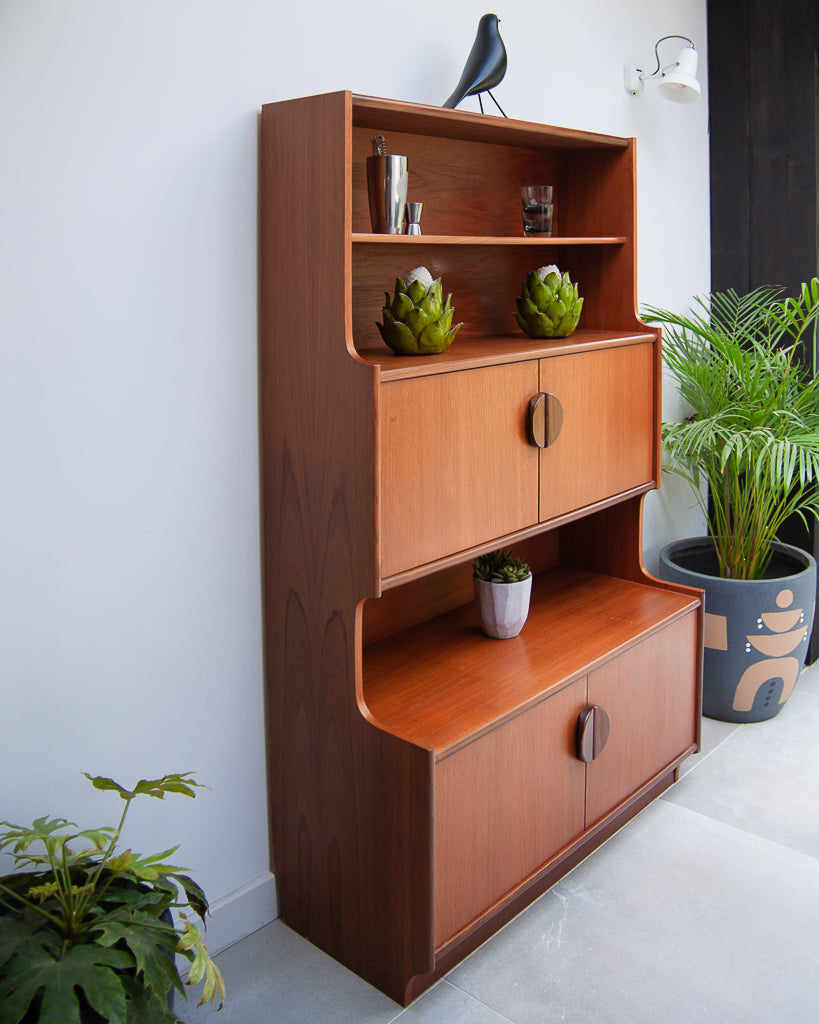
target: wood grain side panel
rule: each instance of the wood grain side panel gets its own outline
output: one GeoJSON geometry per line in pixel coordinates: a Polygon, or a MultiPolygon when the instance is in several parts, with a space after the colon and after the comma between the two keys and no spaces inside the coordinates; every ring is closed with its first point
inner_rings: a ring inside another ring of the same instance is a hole
{"type": "Polygon", "coordinates": [[[642,508],[645,496],[642,494],[560,527],[560,557],[563,564],[598,572],[622,579],[643,582],[648,580],[643,568],[642,531],[642,508]]]}
{"type": "Polygon", "coordinates": [[[436,765],[435,781],[435,946],[439,947],[518,885],[583,831],[584,765],[575,758],[574,741],[577,717],[585,703],[586,683],[585,677],[436,765]]]}
{"type": "Polygon", "coordinates": [[[360,670],[356,639],[356,609],[361,600],[378,592],[375,546],[375,369],[357,362],[348,351],[350,276],[349,94],[340,93],[263,107],[261,128],[260,337],[261,441],[269,788],[273,863],[284,921],[333,956],[389,992],[402,993],[405,980],[431,959],[430,910],[431,895],[430,762],[427,753],[383,735],[362,719],[356,700],[360,670]],[[316,280],[322,281],[322,302],[312,302],[316,280]]]}
{"type": "Polygon", "coordinates": [[[587,159],[586,154],[568,153],[565,158],[567,165],[566,177],[572,184],[564,198],[565,219],[577,234],[593,235],[605,227],[607,233],[627,238],[626,243],[599,264],[593,279],[594,287],[599,290],[599,298],[585,306],[584,326],[594,329],[613,322],[629,327],[639,323],[636,314],[636,212],[635,141],[630,139],[626,148],[601,151],[594,159],[587,159]]]}
{"type": "Polygon", "coordinates": [[[530,397],[537,391],[537,365],[535,361],[384,383],[381,389],[381,455],[382,477],[381,520],[382,577],[388,576],[537,523],[537,450],[527,442],[525,417],[530,397]]]}
{"type": "Polygon", "coordinates": [[[698,742],[698,625],[696,612],[692,611],[589,674],[589,703],[602,706],[611,717],[611,730],[607,745],[598,758],[588,765],[586,827],[592,825],[698,742]]]}
{"type": "Polygon", "coordinates": [[[541,360],[540,391],[556,395],[563,407],[563,427],[555,443],[541,453],[540,476],[540,517],[542,521],[651,481],[653,466],[654,364],[652,344],[641,344],[613,349],[541,360]]]}

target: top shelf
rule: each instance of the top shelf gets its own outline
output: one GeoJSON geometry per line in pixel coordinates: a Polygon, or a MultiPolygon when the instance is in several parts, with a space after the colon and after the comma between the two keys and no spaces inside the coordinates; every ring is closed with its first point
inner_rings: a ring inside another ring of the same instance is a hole
{"type": "Polygon", "coordinates": [[[518,146],[529,148],[543,146],[571,149],[576,148],[627,148],[630,139],[573,129],[550,126],[503,117],[428,105],[410,104],[404,102],[352,94],[353,123],[357,126],[380,130],[386,126],[389,130],[423,135],[430,134],[440,138],[518,146]]]}

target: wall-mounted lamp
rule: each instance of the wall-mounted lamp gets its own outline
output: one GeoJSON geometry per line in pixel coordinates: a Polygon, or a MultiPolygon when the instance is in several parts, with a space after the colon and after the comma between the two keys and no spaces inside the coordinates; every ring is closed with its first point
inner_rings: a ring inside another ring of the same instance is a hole
{"type": "Polygon", "coordinates": [[[645,80],[659,78],[658,92],[667,99],[683,103],[694,102],[700,98],[702,88],[696,77],[698,55],[692,41],[685,36],[670,35],[661,38],[655,45],[655,55],[657,59],[657,67],[650,75],[637,67],[627,65],[624,69],[624,84],[627,92],[636,95],[643,90],[645,80]],[[674,62],[661,69],[658,46],[668,39],[684,40],[689,45],[681,49],[674,62]]]}

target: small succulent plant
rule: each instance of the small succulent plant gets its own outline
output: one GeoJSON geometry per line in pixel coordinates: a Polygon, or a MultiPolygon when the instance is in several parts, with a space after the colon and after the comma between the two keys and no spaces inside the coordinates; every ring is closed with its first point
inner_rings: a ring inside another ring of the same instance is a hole
{"type": "Polygon", "coordinates": [[[434,279],[426,267],[419,267],[409,273],[405,279],[396,278],[394,298],[390,300],[389,293],[385,293],[386,305],[382,308],[383,322],[376,324],[384,341],[397,355],[427,355],[443,352],[449,347],[462,324],[451,327],[454,311],[450,304],[451,294],[443,302],[441,279],[434,279]]]}
{"type": "Polygon", "coordinates": [[[520,297],[517,301],[517,310],[514,315],[522,330],[531,338],[558,338],[570,336],[577,327],[584,299],[579,297],[577,285],[572,283],[567,272],[562,274],[557,266],[549,265],[530,272],[522,285],[520,297]]]}
{"type": "Polygon", "coordinates": [[[509,584],[523,581],[532,575],[529,565],[521,559],[512,555],[509,549],[499,549],[477,558],[473,563],[474,575],[479,580],[495,583],[509,584]]]}

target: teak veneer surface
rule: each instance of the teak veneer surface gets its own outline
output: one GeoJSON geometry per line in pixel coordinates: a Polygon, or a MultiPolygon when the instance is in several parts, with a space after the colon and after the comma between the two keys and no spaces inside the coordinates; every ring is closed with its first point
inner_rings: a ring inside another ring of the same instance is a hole
{"type": "Polygon", "coordinates": [[[583,831],[586,767],[574,754],[577,717],[586,703],[586,680],[580,679],[539,703],[526,714],[518,715],[435,766],[435,946],[439,947],[532,874],[583,831]]]}
{"type": "Polygon", "coordinates": [[[349,96],[333,95],[266,106],[262,114],[260,355],[268,738],[271,844],[282,917],[288,925],[382,989],[401,998],[407,978],[431,967],[431,925],[423,907],[431,904],[428,798],[431,772],[429,755],[371,727],[356,705],[355,614],[360,600],[378,594],[374,481],[375,441],[373,430],[374,370],[350,356],[346,281],[349,273],[349,178],[346,166],[350,111],[349,96]],[[323,302],[304,304],[319,278],[326,294],[323,302]],[[317,195],[328,207],[311,225],[317,195]],[[392,815],[394,828],[382,827],[392,815]]]}
{"type": "Polygon", "coordinates": [[[413,356],[397,356],[382,343],[376,347],[357,350],[359,357],[369,364],[379,366],[382,381],[456,371],[475,367],[537,359],[654,341],[654,335],[643,331],[609,331],[580,328],[566,339],[530,339],[521,332],[514,335],[464,340],[458,335],[452,345],[445,352],[420,359],[413,356]]]}
{"type": "Polygon", "coordinates": [[[527,442],[525,417],[528,401],[538,388],[538,364],[532,361],[475,368],[456,375],[447,374],[383,383],[381,390],[380,440],[382,477],[381,512],[381,574],[387,577],[490,540],[528,527],[538,521],[538,449],[527,442]]]}
{"type": "Polygon", "coordinates": [[[541,452],[539,518],[543,521],[650,482],[653,477],[653,425],[654,345],[646,343],[556,356],[540,363],[540,391],[557,397],[563,408],[563,426],[553,443],[541,452]]]}
{"type": "Polygon", "coordinates": [[[588,702],[603,707],[611,718],[612,729],[601,755],[588,766],[586,793],[586,828],[590,827],[666,765],[691,750],[698,735],[699,706],[696,689],[690,685],[698,672],[697,616],[686,614],[591,672],[588,677],[588,702]]]}
{"type": "Polygon", "coordinates": [[[363,657],[364,700],[370,713],[380,727],[412,743],[436,752],[438,759],[619,653],[623,648],[697,606],[692,597],[579,570],[559,568],[534,578],[529,616],[524,631],[516,638],[501,641],[483,637],[474,605],[470,604],[366,648],[363,657]]]}
{"type": "Polygon", "coordinates": [[[260,370],[269,786],[272,859],[285,923],[395,999],[405,1004],[668,785],[679,759],[697,743],[699,599],[688,589],[650,580],[641,566],[641,495],[659,483],[660,333],[636,316],[635,140],[337,92],[267,105],[262,109],[260,169],[260,370]],[[602,476],[574,509],[568,484],[544,523],[532,511],[548,460],[528,445],[513,380],[526,375],[525,390],[543,388],[562,358],[617,366],[642,348],[635,390],[628,368],[619,373],[618,394],[604,398],[605,422],[618,425],[611,478],[586,440],[574,438],[566,472],[602,476]],[[417,360],[396,358],[383,347],[374,323],[396,278],[422,263],[441,279],[464,326],[448,354],[417,360]],[[531,554],[535,580],[531,614],[521,637],[506,642],[484,638],[469,599],[469,559],[502,543],[531,554]],[[517,331],[513,303],[528,271],[550,262],[569,272],[585,299],[581,330],[559,342],[532,342],[517,331]],[[424,201],[423,237],[372,236],[366,192],[366,156],[377,131],[410,160],[410,199],[424,201]],[[571,748],[577,706],[598,690],[630,723],[609,784],[604,758],[584,769],[571,748]],[[540,178],[557,187],[555,237],[537,242],[521,236],[519,185],[540,178]],[[477,506],[484,489],[466,484],[488,480],[509,449],[520,449],[520,465],[507,470],[500,490],[511,486],[510,511],[481,509],[462,535],[456,507],[466,492],[477,506]],[[506,437],[497,441],[473,428],[496,395],[481,391],[475,371],[503,384],[510,423],[490,411],[485,422],[506,437]],[[420,421],[430,473],[399,445],[396,413],[420,421]],[[637,470],[622,449],[633,441],[631,424],[644,433],[637,470]],[[448,431],[449,411],[429,405],[437,400],[460,406],[466,422],[448,431]],[[601,779],[585,804],[578,780],[601,779]],[[437,500],[442,516],[424,519],[418,512],[437,500]],[[457,486],[441,499],[452,463],[457,486]],[[458,454],[448,452],[446,434],[457,438],[458,454]],[[623,402],[641,408],[621,417],[623,402]],[[414,512],[401,519],[402,498],[414,512]]]}
{"type": "Polygon", "coordinates": [[[626,148],[630,140],[619,137],[562,127],[550,126],[508,118],[503,119],[467,111],[405,102],[357,94],[352,94],[354,125],[379,130],[387,126],[397,131],[432,135],[442,139],[448,138],[489,143],[496,141],[528,147],[535,145],[566,148],[586,148],[599,147],[626,148]]]}

